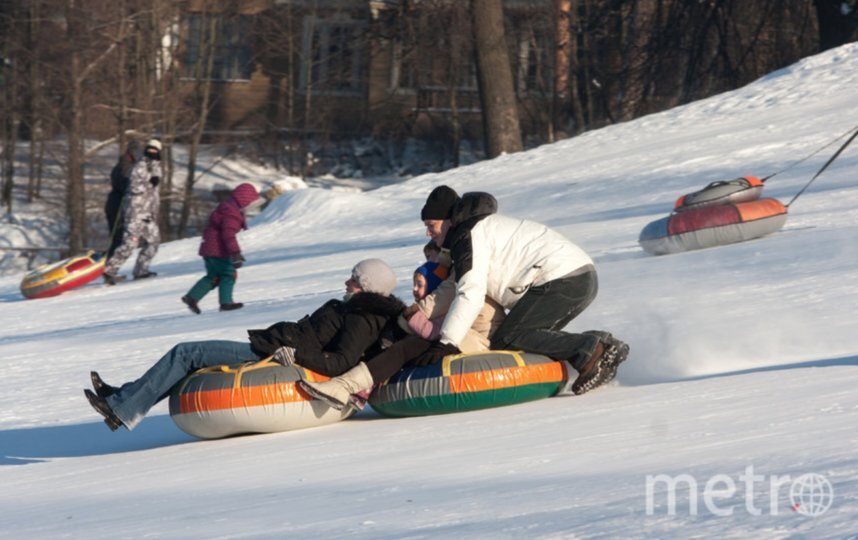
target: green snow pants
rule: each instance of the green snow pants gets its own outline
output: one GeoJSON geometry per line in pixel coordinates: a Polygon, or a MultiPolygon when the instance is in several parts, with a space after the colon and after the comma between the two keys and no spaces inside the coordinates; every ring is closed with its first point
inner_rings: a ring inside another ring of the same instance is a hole
{"type": "Polygon", "coordinates": [[[204,261],[207,274],[197,282],[186,295],[198,302],[210,291],[216,287],[218,288],[220,305],[233,303],[233,292],[234,286],[237,276],[237,272],[234,265],[230,259],[211,257],[204,257],[204,261]]]}

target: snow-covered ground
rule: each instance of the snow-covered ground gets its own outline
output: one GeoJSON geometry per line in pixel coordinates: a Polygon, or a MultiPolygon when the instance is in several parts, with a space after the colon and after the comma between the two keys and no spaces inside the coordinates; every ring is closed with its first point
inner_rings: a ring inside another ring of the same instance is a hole
{"type": "MultiPolygon", "coordinates": [[[[195,238],[164,244],[154,264],[158,279],[108,288],[93,284],[52,299],[25,301],[18,292],[20,276],[0,278],[0,352],[5,390],[0,397],[0,536],[11,538],[225,538],[243,537],[451,538],[858,538],[858,143],[849,148],[794,205],[784,230],[761,240],[657,258],[643,254],[636,242],[643,225],[668,213],[676,197],[715,181],[779,171],[856,126],[855,91],[858,86],[858,43],[804,60],[731,93],[529,151],[363,193],[300,188],[276,200],[239,239],[249,262],[241,269],[235,297],[247,306],[238,312],[218,313],[214,294],[202,301],[203,315],[192,316],[178,300],[203,271],[195,238]],[[569,329],[607,328],[631,344],[631,354],[614,385],[587,394],[471,413],[388,420],[370,411],[326,428],[198,442],[177,429],[161,403],[135,432],[110,433],[82,396],[91,368],[115,384],[135,377],[178,341],[212,338],[246,339],[245,329],[299,318],[341,291],[354,261],[371,256],[388,260],[401,278],[397,293],[408,298],[411,271],[422,259],[423,232],[418,216],[425,195],[441,182],[463,191],[484,190],[497,195],[503,213],[539,220],[560,230],[592,254],[600,272],[600,297],[569,329]],[[800,491],[813,478],[822,489],[800,491]]],[[[787,203],[836,149],[835,145],[767,182],[766,193],[787,203]]]]}

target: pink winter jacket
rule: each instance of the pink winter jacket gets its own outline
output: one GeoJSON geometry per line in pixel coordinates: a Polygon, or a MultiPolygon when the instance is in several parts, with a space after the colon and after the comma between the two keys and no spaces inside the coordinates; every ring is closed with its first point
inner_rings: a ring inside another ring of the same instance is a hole
{"type": "Polygon", "coordinates": [[[241,250],[236,238],[237,233],[247,228],[246,219],[242,210],[257,200],[259,196],[254,185],[244,182],[235,188],[228,199],[220,204],[211,214],[206,228],[203,233],[199,254],[204,257],[228,258],[240,254],[241,250]]]}

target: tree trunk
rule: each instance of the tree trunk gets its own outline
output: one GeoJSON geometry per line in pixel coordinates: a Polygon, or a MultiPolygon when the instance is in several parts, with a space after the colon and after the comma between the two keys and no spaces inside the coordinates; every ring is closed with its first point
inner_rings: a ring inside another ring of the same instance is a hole
{"type": "Polygon", "coordinates": [[[310,173],[311,164],[308,159],[308,143],[311,129],[313,86],[315,82],[313,79],[313,65],[315,61],[314,54],[314,37],[315,29],[313,23],[316,18],[312,17],[307,31],[310,41],[304,53],[309,56],[303,59],[306,65],[305,76],[306,83],[303,107],[303,133],[301,138],[299,162],[301,167],[300,174],[302,179],[307,177],[310,173]]]}
{"type": "Polygon", "coordinates": [[[503,4],[501,0],[471,0],[471,12],[474,29],[478,79],[486,146],[486,154],[490,158],[503,154],[521,151],[523,147],[512,72],[504,30],[503,4]]]}
{"type": "Polygon", "coordinates": [[[570,73],[572,62],[573,41],[574,37],[571,31],[572,13],[572,0],[555,0],[555,64],[552,107],[552,114],[549,139],[551,142],[568,137],[567,125],[569,121],[570,101],[570,73]]]}
{"type": "Polygon", "coordinates": [[[21,36],[18,32],[17,9],[15,3],[10,3],[5,9],[0,22],[0,32],[2,32],[2,59],[0,59],[0,86],[2,86],[2,109],[0,109],[2,126],[2,166],[2,187],[0,187],[0,200],[5,206],[7,214],[12,214],[12,193],[14,181],[15,155],[17,140],[18,118],[19,118],[17,102],[18,94],[18,72],[23,62],[19,42],[21,36]]]}
{"type": "Polygon", "coordinates": [[[7,68],[8,77],[5,81],[4,103],[5,115],[4,121],[3,174],[2,199],[6,206],[7,213],[12,214],[12,193],[14,184],[15,168],[15,155],[17,144],[17,135],[19,122],[17,108],[18,88],[17,90],[18,68],[17,63],[7,68]]]}
{"type": "Polygon", "coordinates": [[[30,127],[28,180],[27,193],[27,201],[32,203],[34,199],[40,195],[39,190],[41,179],[41,161],[44,149],[43,117],[41,91],[42,84],[40,67],[41,63],[39,34],[40,18],[39,2],[33,2],[30,8],[28,26],[29,35],[28,44],[32,57],[30,64],[28,85],[30,89],[30,127]]]}
{"type": "Polygon", "coordinates": [[[67,0],[65,7],[66,25],[66,43],[69,53],[67,91],[68,109],[66,174],[67,178],[66,203],[69,222],[69,249],[71,253],[78,252],[87,245],[86,198],[84,176],[84,165],[85,157],[83,123],[84,92],[90,76],[98,66],[110,56],[116,47],[116,42],[112,42],[96,57],[88,60],[84,63],[84,53],[88,45],[81,37],[92,31],[86,23],[88,14],[76,4],[76,0],[67,0]]]}
{"type": "MultiPolygon", "coordinates": [[[[117,122],[117,131],[119,151],[120,156],[125,151],[126,145],[126,128],[128,124],[128,103],[126,59],[126,44],[123,40],[118,46],[117,77],[119,104],[117,122]]],[[[125,0],[118,0],[116,4],[117,9],[120,19],[120,35],[125,35],[126,18],[127,13],[125,0]]]]}
{"type": "Polygon", "coordinates": [[[570,15],[573,19],[570,20],[569,61],[570,59],[568,88],[570,93],[569,97],[571,113],[573,123],[572,132],[576,134],[581,133],[584,129],[585,123],[582,104],[580,94],[580,77],[579,73],[580,69],[578,38],[578,32],[577,28],[580,26],[579,5],[578,0],[572,0],[570,3],[570,15]]]}
{"type": "Polygon", "coordinates": [[[594,40],[590,23],[590,0],[580,0],[581,6],[581,11],[580,16],[587,25],[581,35],[581,54],[584,65],[581,71],[581,76],[583,80],[581,87],[584,91],[584,95],[581,99],[583,112],[582,115],[587,126],[592,126],[596,123],[598,119],[595,114],[594,93],[593,89],[597,84],[592,75],[592,66],[595,62],[596,56],[593,51],[593,42],[594,40]]]}
{"type": "Polygon", "coordinates": [[[66,6],[67,42],[71,47],[69,61],[69,113],[70,117],[67,132],[67,156],[66,165],[67,183],[66,206],[69,223],[69,252],[74,253],[81,251],[87,242],[87,235],[85,204],[85,192],[83,158],[82,121],[82,100],[83,84],[80,51],[76,45],[77,37],[82,34],[79,22],[79,15],[75,0],[68,0],[66,6]]]}
{"type": "Polygon", "coordinates": [[[467,49],[462,39],[465,31],[462,22],[464,13],[453,11],[448,31],[448,38],[450,45],[447,65],[449,74],[447,91],[450,110],[450,150],[453,168],[457,168],[460,164],[460,153],[462,128],[458,100],[458,89],[462,84],[461,78],[463,58],[462,51],[467,49]]]}
{"type": "Polygon", "coordinates": [[[211,16],[208,35],[204,37],[204,46],[199,49],[204,50],[206,63],[199,84],[200,105],[196,128],[194,131],[188,155],[187,176],[184,188],[184,194],[177,234],[180,237],[184,237],[190,215],[191,206],[193,202],[193,189],[195,178],[196,161],[200,144],[205,128],[209,111],[209,104],[212,86],[212,75],[218,30],[217,17],[211,16]]]}
{"type": "MultiPolygon", "coordinates": [[[[178,90],[175,85],[178,80],[177,69],[174,58],[179,57],[179,45],[171,40],[169,51],[162,46],[158,48],[158,61],[160,76],[160,94],[161,110],[159,123],[162,128],[163,135],[162,140],[163,147],[162,160],[161,206],[159,216],[164,238],[173,238],[172,220],[174,173],[173,144],[178,123],[178,90]]],[[[177,17],[175,11],[176,7],[173,2],[164,2],[156,1],[155,5],[161,16],[161,20],[168,21],[174,21],[177,17]]]]}

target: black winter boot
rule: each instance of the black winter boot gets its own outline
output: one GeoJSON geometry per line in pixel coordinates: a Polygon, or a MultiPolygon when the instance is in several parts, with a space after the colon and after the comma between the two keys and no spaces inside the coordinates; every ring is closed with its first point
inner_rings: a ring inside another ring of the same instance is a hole
{"type": "Polygon", "coordinates": [[[115,275],[104,273],[103,276],[106,285],[114,285],[118,283],[122,282],[126,280],[126,276],[122,275],[115,275]]]}
{"type": "Polygon", "coordinates": [[[105,400],[105,399],[98,396],[88,389],[84,389],[84,393],[92,407],[100,414],[104,417],[104,421],[111,431],[115,431],[120,427],[124,425],[120,419],[115,414],[105,400]]]}
{"type": "Polygon", "coordinates": [[[148,271],[149,270],[146,271],[134,276],[134,279],[137,280],[149,278],[158,276],[156,272],[148,271]]]}
{"type": "Polygon", "coordinates": [[[629,352],[629,345],[613,337],[610,333],[598,331],[591,331],[584,333],[599,336],[599,341],[592,355],[580,370],[578,376],[572,385],[572,392],[578,395],[582,394],[608,383],[615,378],[619,364],[625,360],[629,352]]]}
{"type": "Polygon", "coordinates": [[[243,307],[243,303],[238,302],[240,303],[235,303],[221,304],[220,307],[220,311],[228,311],[240,309],[243,307]]]}
{"type": "Polygon", "coordinates": [[[91,371],[90,375],[91,377],[91,382],[97,396],[101,398],[105,398],[109,396],[114,394],[118,389],[112,386],[105,383],[97,372],[91,371]]]}
{"type": "Polygon", "coordinates": [[[186,304],[191,311],[196,314],[200,314],[201,311],[198,305],[198,302],[189,296],[186,295],[181,298],[182,302],[186,304]]]}

